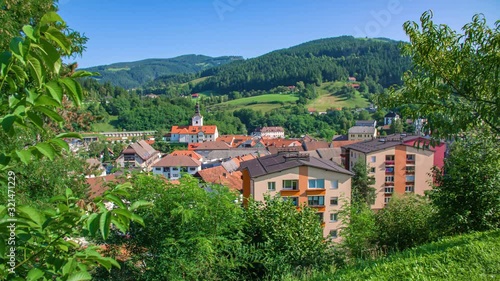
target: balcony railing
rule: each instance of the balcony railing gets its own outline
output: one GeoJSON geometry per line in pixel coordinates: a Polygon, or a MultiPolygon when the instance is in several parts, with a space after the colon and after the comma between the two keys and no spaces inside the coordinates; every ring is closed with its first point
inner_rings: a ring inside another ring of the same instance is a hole
{"type": "Polygon", "coordinates": [[[415,160],[408,160],[407,158],[406,163],[406,164],[413,165],[415,164],[415,160]]]}
{"type": "Polygon", "coordinates": [[[393,160],[386,160],[385,163],[385,165],[394,165],[395,163],[395,161],[393,160]]]}

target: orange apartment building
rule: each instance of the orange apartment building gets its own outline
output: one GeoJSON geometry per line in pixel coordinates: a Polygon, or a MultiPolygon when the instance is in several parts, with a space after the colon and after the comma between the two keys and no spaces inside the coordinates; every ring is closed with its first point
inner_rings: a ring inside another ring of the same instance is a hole
{"type": "Polygon", "coordinates": [[[291,201],[298,207],[305,205],[315,209],[322,222],[325,237],[330,237],[335,240],[338,238],[338,231],[341,226],[338,214],[345,202],[350,202],[351,194],[351,178],[353,173],[330,161],[310,156],[306,153],[280,151],[279,153],[258,158],[241,163],[240,169],[243,181],[243,196],[246,203],[249,198],[263,202],[265,193],[274,196],[278,195],[291,201]]]}
{"type": "Polygon", "coordinates": [[[351,171],[357,161],[361,161],[367,165],[369,169],[369,174],[375,178],[376,198],[375,203],[371,206],[373,210],[382,209],[388,203],[394,193],[400,194],[413,193],[423,195],[425,191],[432,188],[431,183],[432,181],[431,170],[434,165],[434,150],[427,148],[418,147],[411,144],[413,139],[418,139],[418,136],[406,137],[394,136],[390,137],[355,143],[342,147],[343,164],[351,171]]]}

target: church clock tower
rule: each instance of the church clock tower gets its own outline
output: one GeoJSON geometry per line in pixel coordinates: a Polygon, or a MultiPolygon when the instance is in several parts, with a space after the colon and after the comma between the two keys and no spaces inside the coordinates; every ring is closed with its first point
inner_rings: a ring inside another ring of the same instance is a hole
{"type": "Polygon", "coordinates": [[[198,103],[196,103],[195,112],[194,116],[192,118],[192,126],[203,126],[203,117],[200,113],[200,108],[198,103]]]}

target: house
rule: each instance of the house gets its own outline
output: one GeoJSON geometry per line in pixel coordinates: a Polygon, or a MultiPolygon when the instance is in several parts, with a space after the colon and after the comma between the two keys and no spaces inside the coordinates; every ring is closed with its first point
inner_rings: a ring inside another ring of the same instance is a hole
{"type": "Polygon", "coordinates": [[[262,202],[266,194],[273,196],[279,195],[285,199],[290,200],[298,207],[305,205],[315,209],[324,227],[323,233],[325,237],[337,238],[339,229],[341,225],[338,215],[345,202],[350,202],[351,194],[351,178],[353,173],[341,167],[330,161],[310,156],[306,153],[292,152],[282,152],[277,154],[262,157],[247,161],[241,163],[240,171],[242,172],[244,205],[251,199],[262,202]]]}
{"type": "Polygon", "coordinates": [[[356,82],[356,78],[354,77],[348,77],[348,81],[351,82],[356,82]]]}
{"type": "Polygon", "coordinates": [[[283,138],[285,137],[284,128],[282,127],[275,126],[273,127],[266,127],[258,128],[251,134],[254,136],[260,137],[275,138],[283,138]]]}
{"type": "Polygon", "coordinates": [[[177,150],[173,152],[168,155],[174,156],[178,156],[183,155],[188,156],[196,160],[201,161],[203,160],[203,156],[199,154],[194,151],[186,150],[177,150]]]}
{"type": "Polygon", "coordinates": [[[351,127],[348,131],[348,139],[351,140],[370,140],[377,137],[377,130],[375,127],[369,126],[353,126],[355,127],[351,127]]]}
{"type": "Polygon", "coordinates": [[[198,93],[195,93],[191,94],[191,96],[194,100],[194,98],[199,98],[199,94],[198,93]]]}
{"type": "Polygon", "coordinates": [[[201,162],[188,156],[184,155],[178,155],[174,156],[172,155],[168,155],[163,158],[151,167],[153,167],[153,174],[158,175],[162,175],[166,178],[170,180],[176,180],[182,177],[181,173],[187,173],[193,175],[201,170],[201,162]]]}
{"type": "Polygon", "coordinates": [[[375,129],[377,122],[375,120],[359,120],[355,121],[355,126],[363,126],[374,127],[375,129]]]}
{"type": "Polygon", "coordinates": [[[152,165],[158,161],[161,156],[160,152],[156,150],[144,140],[128,145],[122,152],[121,154],[116,161],[119,167],[139,167],[149,171],[152,165]]]}
{"type": "Polygon", "coordinates": [[[224,166],[217,166],[215,167],[209,168],[198,171],[195,176],[199,178],[206,183],[218,184],[226,186],[231,190],[241,193],[243,184],[242,175],[241,171],[227,171],[224,166]]]}
{"type": "Polygon", "coordinates": [[[431,183],[433,179],[430,173],[432,168],[435,164],[435,151],[424,146],[419,147],[414,145],[419,138],[418,136],[410,136],[408,137],[393,135],[382,138],[355,143],[343,147],[342,155],[345,168],[352,170],[356,162],[360,161],[368,166],[369,170],[369,174],[375,178],[376,199],[371,208],[376,210],[381,209],[388,203],[394,193],[400,194],[413,193],[424,196],[424,192],[431,189],[431,183]]]}
{"type": "Polygon", "coordinates": [[[111,174],[111,175],[93,177],[89,178],[86,178],[86,182],[89,187],[88,191],[89,199],[93,199],[97,197],[102,195],[108,188],[109,183],[120,183],[120,182],[115,175],[111,174]]]}
{"type": "Polygon", "coordinates": [[[393,124],[391,123],[397,120],[401,118],[400,117],[398,114],[391,111],[392,112],[387,113],[384,117],[384,125],[388,125],[393,124]]]}
{"type": "Polygon", "coordinates": [[[191,126],[172,126],[170,134],[170,142],[177,143],[195,143],[209,141],[214,141],[219,137],[217,126],[213,125],[203,125],[203,117],[200,113],[199,105],[197,102],[195,109],[195,113],[192,118],[191,126]]]}
{"type": "Polygon", "coordinates": [[[85,160],[86,164],[87,164],[85,178],[92,178],[100,176],[105,176],[106,174],[106,170],[102,164],[98,159],[94,158],[90,158],[85,160]]]}

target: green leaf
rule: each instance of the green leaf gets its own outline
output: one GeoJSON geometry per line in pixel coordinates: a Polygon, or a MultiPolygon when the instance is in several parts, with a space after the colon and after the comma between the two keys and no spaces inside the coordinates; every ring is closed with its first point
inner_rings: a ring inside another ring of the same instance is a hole
{"type": "Polygon", "coordinates": [[[46,156],[51,160],[53,160],[55,156],[55,151],[53,147],[50,144],[43,142],[42,143],[38,143],[35,147],[39,152],[46,156]]]}
{"type": "Polygon", "coordinates": [[[131,220],[138,223],[143,226],[145,226],[143,219],[143,218],[133,213],[132,212],[131,219],[131,220]]]}
{"type": "Polygon", "coordinates": [[[34,31],[33,27],[29,25],[24,25],[22,29],[25,35],[32,40],[36,42],[37,40],[34,36],[34,34],[33,36],[34,31]]]}
{"type": "Polygon", "coordinates": [[[62,270],[62,274],[65,275],[67,275],[74,271],[74,270],[76,267],[76,262],[74,258],[70,258],[67,263],[63,266],[62,270]]]}
{"type": "Polygon", "coordinates": [[[135,202],[130,206],[130,210],[133,211],[134,211],[139,208],[144,207],[150,207],[154,205],[152,204],[154,203],[143,200],[140,200],[135,202]]]}
{"type": "Polygon", "coordinates": [[[103,198],[114,203],[121,208],[125,208],[125,206],[121,199],[118,197],[112,194],[107,194],[103,196],[103,198]]]}
{"type": "Polygon", "coordinates": [[[80,134],[76,133],[62,133],[58,135],[55,137],[60,139],[64,138],[75,138],[80,139],[82,138],[80,134]]]}
{"type": "Polygon", "coordinates": [[[70,188],[66,188],[65,193],[66,198],[69,198],[73,196],[73,192],[70,188]]]}
{"type": "Polygon", "coordinates": [[[6,75],[6,72],[5,74],[8,65],[11,63],[11,59],[12,55],[10,52],[2,52],[0,55],[0,77],[6,75]]]}
{"type": "Polygon", "coordinates": [[[63,90],[61,86],[56,82],[55,81],[51,81],[45,84],[46,89],[49,91],[49,92],[52,97],[53,98],[61,104],[63,95],[63,90]]]}
{"type": "Polygon", "coordinates": [[[32,111],[28,111],[27,113],[28,117],[33,123],[33,124],[39,128],[39,129],[44,130],[43,126],[43,122],[41,118],[36,114],[32,111]]]}
{"type": "Polygon", "coordinates": [[[107,211],[105,211],[105,212],[101,214],[100,221],[100,228],[103,239],[107,239],[107,238],[109,234],[111,219],[111,212],[107,211]]]}
{"type": "Polygon", "coordinates": [[[53,143],[65,150],[69,151],[69,146],[67,142],[61,139],[55,138],[53,140],[52,138],[49,142],[53,143]]]}
{"type": "Polygon", "coordinates": [[[40,61],[36,58],[32,56],[29,56],[27,60],[28,67],[31,72],[33,77],[35,77],[39,87],[40,86],[43,84],[44,75],[44,72],[41,65],[40,61]]]}
{"type": "Polygon", "coordinates": [[[63,19],[55,12],[49,12],[44,14],[40,21],[40,25],[45,25],[49,23],[59,22],[64,24],[65,23],[63,19]]]}
{"type": "Polygon", "coordinates": [[[2,127],[4,131],[9,132],[11,131],[13,124],[18,117],[14,116],[16,115],[8,114],[10,115],[6,115],[3,119],[0,119],[1,121],[2,127]]]}
{"type": "Polygon", "coordinates": [[[28,79],[28,76],[24,70],[24,69],[17,65],[12,65],[11,68],[12,71],[14,72],[18,79],[24,80],[28,79]]]}
{"type": "Polygon", "coordinates": [[[80,70],[76,71],[71,75],[71,78],[77,78],[93,76],[100,76],[100,74],[96,72],[92,72],[80,70]]]}
{"type": "Polygon", "coordinates": [[[34,268],[30,270],[26,278],[26,280],[30,281],[33,280],[37,280],[44,276],[44,272],[41,270],[37,268],[34,268]]]}
{"type": "Polygon", "coordinates": [[[28,218],[32,221],[36,223],[37,225],[41,227],[43,225],[44,219],[43,215],[37,210],[31,207],[24,205],[18,205],[20,206],[16,206],[16,211],[18,214],[22,214],[26,215],[24,217],[28,218]]]}
{"type": "Polygon", "coordinates": [[[65,35],[59,30],[53,27],[49,27],[45,34],[44,35],[49,39],[55,42],[65,53],[69,55],[71,51],[71,43],[65,35]]]}
{"type": "Polygon", "coordinates": [[[51,97],[46,95],[40,95],[35,101],[35,105],[40,106],[50,106],[59,107],[60,105],[60,103],[58,101],[51,97]]]}
{"type": "Polygon", "coordinates": [[[66,78],[59,79],[59,82],[61,82],[69,92],[68,95],[70,95],[73,100],[77,106],[79,106],[82,100],[83,96],[82,90],[80,84],[71,78],[66,77],[66,78]]]}
{"type": "Polygon", "coordinates": [[[12,54],[17,58],[24,64],[23,44],[23,40],[21,38],[17,37],[16,37],[12,39],[10,43],[10,49],[12,54]]]}
{"type": "Polygon", "coordinates": [[[31,161],[31,155],[32,155],[31,151],[27,150],[17,150],[15,151],[17,155],[23,164],[28,165],[31,161]]]}
{"type": "Polygon", "coordinates": [[[52,110],[45,107],[38,106],[34,108],[34,109],[41,112],[48,117],[57,122],[63,122],[63,119],[59,114],[52,110]]]}
{"type": "Polygon", "coordinates": [[[60,69],[60,55],[56,48],[49,42],[47,40],[41,39],[40,42],[40,48],[42,51],[45,62],[50,68],[54,73],[58,74],[60,69]]]}
{"type": "Polygon", "coordinates": [[[87,228],[89,231],[91,236],[95,235],[99,225],[99,220],[100,214],[94,213],[92,213],[87,220],[86,225],[87,223],[87,228]]]}

